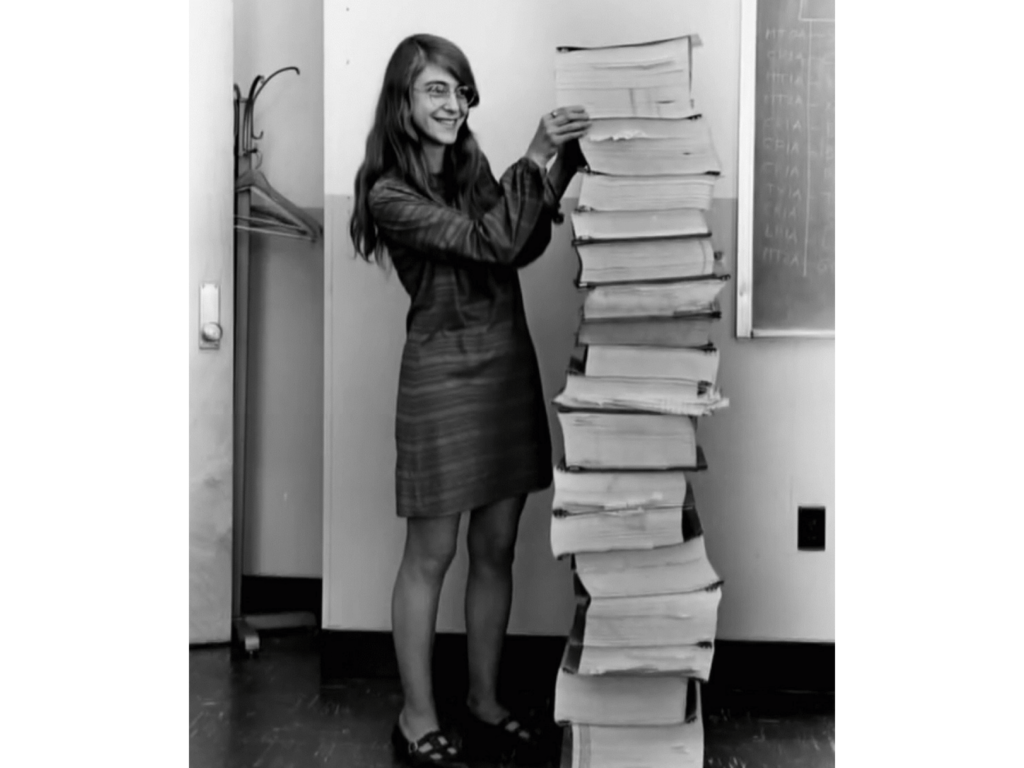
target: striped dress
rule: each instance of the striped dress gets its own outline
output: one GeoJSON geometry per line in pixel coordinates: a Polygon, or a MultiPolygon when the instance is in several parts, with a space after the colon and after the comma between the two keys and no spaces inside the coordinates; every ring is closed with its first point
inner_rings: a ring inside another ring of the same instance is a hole
{"type": "MultiPolygon", "coordinates": [[[[497,182],[485,164],[485,172],[497,201],[480,219],[440,204],[393,176],[382,177],[369,192],[369,203],[380,237],[411,300],[407,318],[407,336],[400,368],[395,432],[397,447],[396,492],[399,517],[456,515],[495,501],[547,488],[552,482],[551,441],[536,354],[527,323],[517,270],[537,259],[547,246],[558,204],[544,171],[525,158],[514,163],[497,182]]],[[[437,191],[444,193],[439,179],[434,179],[437,191]]]]}

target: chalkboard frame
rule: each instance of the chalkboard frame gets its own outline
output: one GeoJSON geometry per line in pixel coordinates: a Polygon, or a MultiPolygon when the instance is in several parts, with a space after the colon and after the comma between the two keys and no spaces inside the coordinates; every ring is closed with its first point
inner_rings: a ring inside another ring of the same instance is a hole
{"type": "Polygon", "coordinates": [[[736,308],[736,338],[793,337],[835,339],[835,330],[754,328],[753,323],[753,242],[755,166],[754,161],[755,138],[757,35],[757,0],[741,0],[740,39],[740,68],[737,189],[738,198],[736,308]]]}

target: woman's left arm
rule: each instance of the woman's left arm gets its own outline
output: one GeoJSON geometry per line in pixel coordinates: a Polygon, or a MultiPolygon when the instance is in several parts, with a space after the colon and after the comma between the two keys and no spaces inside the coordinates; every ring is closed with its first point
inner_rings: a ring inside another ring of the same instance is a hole
{"type": "Polygon", "coordinates": [[[525,246],[513,264],[518,268],[524,267],[536,260],[543,254],[550,241],[551,233],[551,223],[561,224],[565,219],[560,209],[560,201],[576,173],[583,164],[583,156],[577,140],[573,140],[561,147],[552,166],[547,172],[544,183],[544,206],[551,213],[539,221],[525,246]]]}

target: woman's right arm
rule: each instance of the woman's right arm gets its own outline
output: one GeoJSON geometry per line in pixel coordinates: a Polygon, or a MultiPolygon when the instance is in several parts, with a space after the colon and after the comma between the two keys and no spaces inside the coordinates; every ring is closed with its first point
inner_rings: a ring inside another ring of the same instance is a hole
{"type": "Polygon", "coordinates": [[[446,259],[454,258],[496,264],[511,265],[525,245],[544,211],[545,171],[524,157],[506,171],[500,182],[501,192],[495,205],[478,218],[456,209],[436,202],[397,179],[381,178],[369,193],[370,209],[379,232],[385,243],[395,243],[433,258],[446,259]]]}

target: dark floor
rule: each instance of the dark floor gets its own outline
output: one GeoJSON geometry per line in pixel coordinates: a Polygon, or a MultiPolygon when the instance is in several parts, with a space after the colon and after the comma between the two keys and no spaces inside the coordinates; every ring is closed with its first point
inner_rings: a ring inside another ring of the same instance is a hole
{"type": "MultiPolygon", "coordinates": [[[[308,766],[335,766],[349,768],[388,768],[399,763],[393,761],[388,736],[402,701],[398,680],[384,679],[354,680],[328,688],[320,685],[320,659],[315,636],[263,637],[263,649],[255,658],[234,657],[229,647],[198,648],[190,650],[190,768],[304,768],[308,766]]],[[[835,765],[834,698],[794,694],[782,697],[718,691],[704,686],[705,764],[708,768],[815,768],[835,765]]]]}

